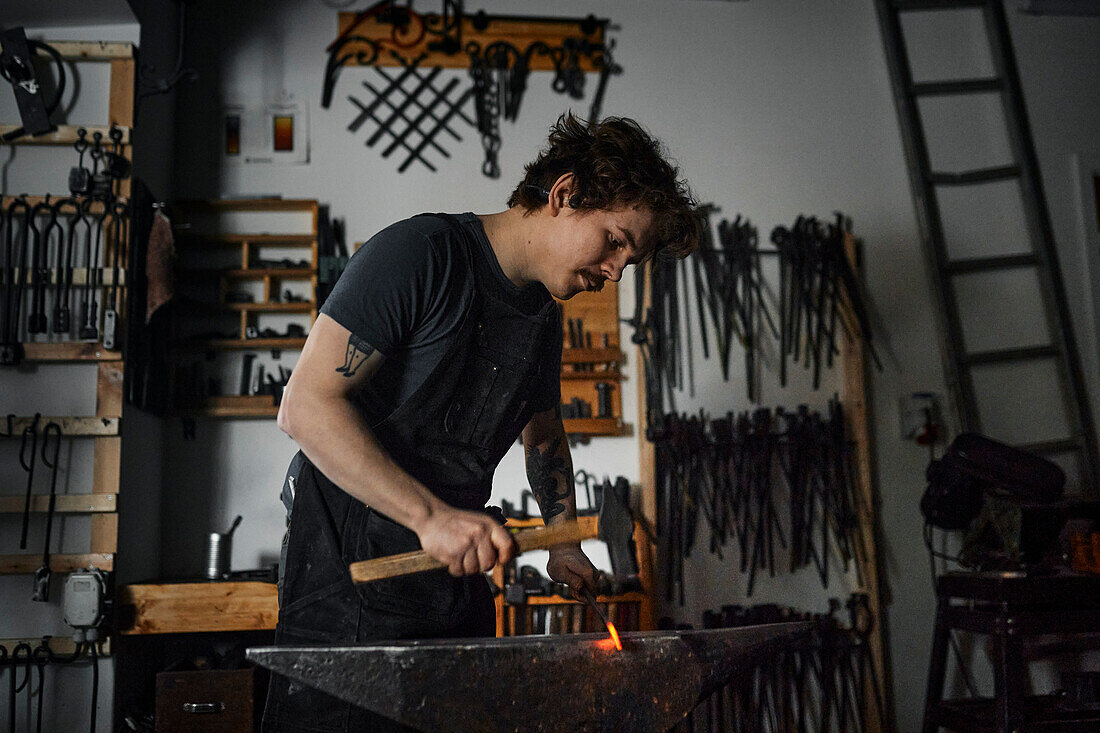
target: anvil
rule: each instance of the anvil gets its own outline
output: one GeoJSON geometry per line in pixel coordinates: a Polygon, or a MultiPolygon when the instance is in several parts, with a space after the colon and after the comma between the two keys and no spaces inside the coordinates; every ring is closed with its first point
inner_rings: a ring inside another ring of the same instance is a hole
{"type": "Polygon", "coordinates": [[[294,646],[250,648],[248,659],[294,680],[417,729],[428,731],[666,731],[683,718],[704,698],[743,673],[750,672],[760,660],[807,639],[811,624],[798,622],[724,629],[622,633],[622,651],[616,650],[602,633],[475,639],[397,641],[355,646],[294,646]]]}

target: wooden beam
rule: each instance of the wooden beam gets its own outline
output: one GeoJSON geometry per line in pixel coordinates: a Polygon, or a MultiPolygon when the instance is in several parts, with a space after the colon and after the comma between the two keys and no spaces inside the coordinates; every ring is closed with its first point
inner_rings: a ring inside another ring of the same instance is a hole
{"type": "Polygon", "coordinates": [[[182,200],[175,202],[178,207],[187,211],[196,212],[250,211],[278,212],[283,211],[295,211],[316,212],[318,207],[318,200],[312,199],[255,198],[257,199],[219,199],[197,200],[182,200]]]}
{"type": "MultiPolygon", "coordinates": [[[[102,287],[108,287],[115,284],[114,271],[110,266],[105,268],[94,268],[90,271],[96,279],[94,280],[102,287]]],[[[89,268],[80,267],[71,269],[72,285],[83,285],[88,283],[89,268]]],[[[61,271],[52,267],[45,270],[47,275],[46,284],[51,285],[57,285],[61,274],[69,271],[61,271]]],[[[35,271],[28,267],[22,274],[24,283],[33,286],[35,271]]],[[[118,285],[126,286],[125,269],[120,267],[119,272],[118,285]]],[[[18,283],[20,279],[20,268],[15,268],[12,278],[14,282],[18,283]]],[[[6,284],[7,276],[6,271],[0,278],[0,284],[6,284]]]]}
{"type": "MultiPolygon", "coordinates": [[[[878,707],[870,703],[863,712],[867,730],[884,730],[893,719],[891,700],[892,684],[890,670],[887,666],[883,633],[882,596],[878,560],[878,504],[874,486],[872,459],[872,437],[870,429],[867,378],[868,362],[860,329],[849,304],[845,298],[841,306],[842,316],[849,327],[849,335],[842,339],[842,355],[844,366],[844,387],[842,403],[849,440],[854,446],[855,495],[857,519],[856,561],[859,567],[863,593],[867,593],[873,628],[869,639],[872,660],[878,672],[878,689],[874,689],[872,680],[865,678],[866,690],[884,703],[886,720],[878,720],[878,707]]],[[[844,245],[852,270],[860,277],[859,243],[846,233],[844,245]]]]}
{"type": "MultiPolygon", "coordinates": [[[[490,24],[483,30],[476,29],[472,17],[463,16],[461,34],[463,46],[476,42],[482,50],[499,41],[509,43],[523,54],[532,43],[541,42],[552,48],[561,47],[566,38],[584,39],[594,44],[603,44],[605,21],[597,20],[594,31],[588,36],[583,35],[580,26],[581,19],[526,18],[517,16],[490,16],[490,24]]],[[[372,64],[379,66],[401,66],[390,52],[391,48],[408,61],[426,53],[420,65],[424,67],[469,68],[469,55],[464,51],[450,55],[437,51],[429,51],[427,45],[439,38],[428,33],[418,40],[399,36],[396,40],[402,47],[393,42],[394,25],[377,21],[377,17],[364,18],[356,24],[357,13],[341,12],[338,17],[338,37],[348,34],[369,39],[381,45],[383,50],[372,64]]],[[[529,66],[530,71],[554,71],[554,64],[549,55],[536,53],[531,55],[529,66]]],[[[371,51],[366,43],[352,41],[342,47],[341,55],[352,54],[346,65],[358,65],[354,54],[360,50],[369,55],[371,51]]],[[[592,58],[580,53],[577,64],[582,71],[598,71],[592,58]]],[[[410,25],[410,36],[417,32],[421,23],[414,20],[410,25]]]]}
{"type": "MultiPolygon", "coordinates": [[[[56,495],[55,500],[55,512],[68,514],[85,513],[115,512],[117,507],[117,493],[103,493],[101,494],[74,494],[56,495]]],[[[7,513],[22,513],[24,509],[25,497],[21,496],[1,496],[0,501],[0,514],[7,513]]],[[[31,497],[31,512],[42,513],[48,511],[49,496],[37,494],[31,497]]]]}
{"type": "MultiPolygon", "coordinates": [[[[30,638],[0,639],[0,647],[4,647],[8,651],[9,658],[16,646],[21,643],[29,645],[34,650],[44,643],[55,655],[64,656],[70,656],[75,652],[76,644],[70,636],[59,636],[45,635],[40,637],[30,638]]],[[[96,643],[97,652],[98,656],[111,656],[112,648],[110,637],[100,638],[96,643]]]]}
{"type": "MultiPolygon", "coordinates": [[[[110,82],[108,116],[109,124],[131,127],[134,121],[134,107],[135,97],[134,90],[135,68],[135,59],[131,57],[110,60],[110,82]]],[[[129,177],[120,182],[128,189],[129,177]]]]}
{"type": "MultiPolygon", "coordinates": [[[[86,139],[91,143],[94,133],[99,132],[107,145],[111,144],[109,137],[110,125],[105,126],[87,125],[59,125],[54,131],[35,136],[24,136],[11,141],[6,144],[33,145],[71,145],[77,142],[79,138],[77,132],[82,126],[86,131],[86,139]]],[[[129,146],[131,142],[131,128],[128,123],[124,125],[116,125],[123,133],[122,143],[129,146]]],[[[0,125],[0,136],[18,128],[18,125],[0,125]]]]}
{"type": "Polygon", "coordinates": [[[63,342],[59,343],[24,343],[25,356],[24,360],[30,362],[71,362],[94,361],[121,361],[122,355],[120,351],[109,351],[103,348],[102,343],[74,342],[63,342]]]}
{"type": "MultiPolygon", "coordinates": [[[[113,570],[114,554],[53,554],[50,558],[50,568],[52,572],[63,573],[74,572],[90,566],[109,572],[113,570]]],[[[5,575],[34,573],[41,564],[43,556],[37,554],[28,554],[0,555],[0,573],[5,575]]]]}
{"type": "Polygon", "coordinates": [[[134,59],[134,44],[122,42],[82,41],[46,41],[47,44],[59,52],[64,59],[78,61],[111,61],[117,59],[134,59]]]}
{"type": "Polygon", "coordinates": [[[118,593],[118,604],[123,607],[120,617],[120,629],[123,634],[185,633],[274,629],[279,614],[276,584],[259,582],[212,582],[204,583],[147,584],[125,586],[118,593]]]}
{"type": "MultiPolygon", "coordinates": [[[[4,208],[7,209],[9,205],[17,199],[24,200],[32,207],[42,203],[47,203],[47,197],[51,202],[56,201],[59,197],[55,195],[25,195],[15,196],[5,195],[0,200],[4,208]]],[[[92,201],[88,206],[88,212],[97,215],[103,214],[103,205],[102,201],[92,201]]],[[[129,203],[129,197],[121,197],[115,200],[122,203],[129,203]]]]}
{"type": "MultiPolygon", "coordinates": [[[[119,425],[119,417],[62,417],[40,416],[38,420],[39,431],[49,423],[54,422],[61,426],[64,437],[95,437],[114,436],[118,435],[119,425]]],[[[15,417],[12,422],[12,433],[18,435],[25,428],[31,425],[33,421],[33,417],[15,417]]],[[[7,424],[0,418],[0,423],[6,431],[7,424]]]]}
{"type": "Polygon", "coordinates": [[[89,549],[92,553],[113,554],[117,552],[118,538],[118,513],[101,513],[93,514],[91,518],[91,527],[89,549]]]}

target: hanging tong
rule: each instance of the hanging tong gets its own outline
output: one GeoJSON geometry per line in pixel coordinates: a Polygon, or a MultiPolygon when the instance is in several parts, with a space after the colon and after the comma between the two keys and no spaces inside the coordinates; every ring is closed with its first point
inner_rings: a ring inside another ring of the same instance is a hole
{"type": "Polygon", "coordinates": [[[76,229],[81,217],[80,203],[76,198],[61,198],[53,205],[54,215],[58,221],[63,233],[58,243],[57,254],[57,287],[55,294],[53,312],[53,332],[60,334],[68,333],[71,327],[71,312],[70,305],[73,281],[73,264],[76,229]],[[66,206],[70,206],[74,209],[70,216],[61,210],[66,206]],[[61,228],[60,221],[67,220],[67,226],[61,228]]]}
{"type": "Polygon", "coordinates": [[[31,222],[33,209],[23,195],[11,201],[4,213],[7,221],[5,229],[5,291],[3,321],[3,332],[0,336],[0,364],[10,366],[19,364],[23,360],[24,350],[20,338],[20,324],[19,317],[25,292],[31,222]],[[22,210],[21,226],[17,227],[17,210],[22,210]],[[15,234],[18,227],[20,236],[16,239],[15,234]]]}
{"type": "Polygon", "coordinates": [[[47,194],[44,201],[33,207],[30,219],[30,230],[33,242],[32,296],[31,311],[28,317],[27,334],[41,334],[48,332],[48,320],[46,314],[45,299],[47,284],[50,278],[48,263],[48,253],[50,237],[57,225],[56,213],[49,202],[49,195],[47,194]],[[40,229],[38,225],[39,218],[43,216],[48,217],[44,227],[40,229]]]}
{"type": "Polygon", "coordinates": [[[38,440],[38,425],[41,415],[36,413],[30,424],[25,427],[22,432],[19,458],[21,467],[27,472],[27,482],[20,540],[20,549],[26,549],[30,510],[33,485],[34,470],[38,440]]]}
{"type": "MultiPolygon", "coordinates": [[[[100,247],[103,229],[110,207],[105,204],[103,214],[98,217],[91,217],[95,230],[93,238],[90,227],[85,245],[85,261],[86,271],[84,287],[82,294],[82,323],[79,333],[80,340],[96,341],[99,337],[97,310],[97,300],[99,288],[99,275],[100,247]]],[[[85,215],[90,214],[91,199],[87,199],[81,203],[85,215]]]]}
{"type": "Polygon", "coordinates": [[[43,548],[42,565],[35,571],[34,580],[34,587],[31,600],[39,602],[48,602],[50,590],[50,545],[56,501],[56,491],[59,459],[61,440],[63,436],[61,427],[58,423],[51,421],[45,427],[43,431],[42,458],[44,465],[52,470],[46,522],[45,538],[43,548]],[[50,458],[48,449],[52,446],[52,458],[50,458]]]}
{"type": "Polygon", "coordinates": [[[116,346],[117,318],[117,305],[119,286],[121,252],[128,242],[129,207],[126,202],[116,201],[112,208],[111,245],[112,269],[112,277],[111,284],[107,292],[107,300],[104,314],[103,347],[112,351],[116,346]]]}

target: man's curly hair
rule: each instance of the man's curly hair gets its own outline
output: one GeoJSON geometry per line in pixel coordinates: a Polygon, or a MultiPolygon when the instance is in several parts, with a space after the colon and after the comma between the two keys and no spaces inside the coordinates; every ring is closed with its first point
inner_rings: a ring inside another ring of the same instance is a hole
{"type": "Polygon", "coordinates": [[[655,250],[681,258],[696,250],[701,232],[701,218],[697,204],[685,181],[678,177],[679,170],[667,160],[662,145],[631,118],[609,117],[592,126],[570,113],[561,116],[550,130],[547,146],[525,169],[525,176],[509,197],[508,207],[521,206],[530,214],[546,203],[543,191],[548,190],[561,175],[572,172],[575,178],[574,198],[579,204],[574,208],[592,210],[643,206],[650,209],[654,216],[657,243],[655,250]]]}

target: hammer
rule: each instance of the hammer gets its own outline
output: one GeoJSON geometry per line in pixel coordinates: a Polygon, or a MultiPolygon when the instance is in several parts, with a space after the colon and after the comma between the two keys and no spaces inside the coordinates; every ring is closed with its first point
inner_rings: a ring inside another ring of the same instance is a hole
{"type": "MultiPolygon", "coordinates": [[[[429,555],[424,550],[420,550],[374,559],[351,563],[349,568],[353,583],[363,583],[447,567],[444,563],[429,555]]],[[[515,532],[514,536],[519,554],[533,550],[546,550],[556,545],[573,543],[597,537],[597,528],[594,523],[580,523],[576,521],[570,521],[555,524],[548,527],[515,532]]]]}

